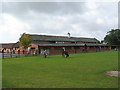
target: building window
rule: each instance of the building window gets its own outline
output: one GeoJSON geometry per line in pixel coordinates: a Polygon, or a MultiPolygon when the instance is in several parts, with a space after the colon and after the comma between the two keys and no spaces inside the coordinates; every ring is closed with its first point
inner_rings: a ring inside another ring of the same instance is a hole
{"type": "Polygon", "coordinates": [[[70,42],[73,43],[77,43],[75,42],[70,42]]]}
{"type": "Polygon", "coordinates": [[[54,41],[50,41],[50,43],[57,43],[54,41]]]}
{"type": "Polygon", "coordinates": [[[36,48],[35,47],[31,47],[32,50],[36,48]]]}
{"type": "Polygon", "coordinates": [[[57,42],[56,40],[56,43],[65,43],[63,42],[57,42]]]}

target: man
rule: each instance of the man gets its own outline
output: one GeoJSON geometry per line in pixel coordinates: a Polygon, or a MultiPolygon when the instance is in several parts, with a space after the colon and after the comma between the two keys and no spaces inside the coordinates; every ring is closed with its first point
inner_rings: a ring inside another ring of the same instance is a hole
{"type": "Polygon", "coordinates": [[[62,56],[67,58],[68,56],[69,58],[69,55],[67,51],[66,52],[64,46],[62,49],[62,56]]]}
{"type": "Polygon", "coordinates": [[[47,56],[47,52],[48,51],[44,50],[43,54],[46,59],[47,56]]]}
{"type": "Polygon", "coordinates": [[[20,49],[18,49],[18,56],[20,56],[20,49]]]}
{"type": "Polygon", "coordinates": [[[28,51],[27,54],[30,55],[31,47],[28,47],[28,51]]]}
{"type": "Polygon", "coordinates": [[[62,51],[62,56],[65,57],[65,48],[63,46],[62,51]]]}
{"type": "Polygon", "coordinates": [[[69,55],[67,51],[65,51],[66,58],[70,56],[69,55]]]}

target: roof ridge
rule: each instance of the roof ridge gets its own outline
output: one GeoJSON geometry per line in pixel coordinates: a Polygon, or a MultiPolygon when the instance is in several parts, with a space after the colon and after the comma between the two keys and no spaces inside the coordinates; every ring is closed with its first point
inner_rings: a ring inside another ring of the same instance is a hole
{"type": "Polygon", "coordinates": [[[17,44],[15,43],[0,43],[1,44],[17,44]]]}
{"type": "Polygon", "coordinates": [[[30,34],[30,36],[34,36],[32,35],[36,36],[34,35],[39,36],[46,36],[57,37],[66,37],[68,36],[63,36],[51,35],[47,35],[35,34],[30,34]]]}
{"type": "Polygon", "coordinates": [[[97,39],[95,38],[84,37],[71,37],[73,38],[77,38],[88,39],[97,39]]]}
{"type": "MultiPolygon", "coordinates": [[[[35,35],[40,36],[47,36],[50,37],[48,36],[53,37],[67,37],[68,39],[68,36],[63,36],[51,35],[47,35],[35,34],[30,34],[32,37],[32,35],[37,36],[35,35]]],[[[90,39],[97,39],[95,38],[83,37],[69,37],[72,38],[77,38],[80,39],[78,38],[90,39]]]]}

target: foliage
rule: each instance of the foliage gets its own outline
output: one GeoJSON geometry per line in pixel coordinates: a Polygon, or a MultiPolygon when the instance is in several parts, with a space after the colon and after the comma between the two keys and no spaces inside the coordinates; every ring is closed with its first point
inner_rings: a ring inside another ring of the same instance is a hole
{"type": "Polygon", "coordinates": [[[104,42],[110,45],[120,45],[120,29],[112,29],[111,31],[107,32],[107,34],[104,39],[104,42]]]}
{"type": "Polygon", "coordinates": [[[105,40],[101,40],[100,44],[101,42],[103,45],[104,41],[105,40]]]}
{"type": "Polygon", "coordinates": [[[105,75],[106,70],[107,71],[116,70],[118,69],[118,52],[116,51],[109,51],[111,52],[106,52],[90,53],[72,54],[71,53],[69,58],[64,58],[60,55],[51,55],[46,58],[40,56],[13,58],[7,58],[2,61],[2,73],[3,77],[2,82],[3,88],[117,88],[118,86],[118,78],[105,75]]]}
{"type": "Polygon", "coordinates": [[[32,39],[31,39],[29,34],[27,34],[23,33],[19,40],[20,43],[25,49],[28,48],[32,41],[32,39]]]}

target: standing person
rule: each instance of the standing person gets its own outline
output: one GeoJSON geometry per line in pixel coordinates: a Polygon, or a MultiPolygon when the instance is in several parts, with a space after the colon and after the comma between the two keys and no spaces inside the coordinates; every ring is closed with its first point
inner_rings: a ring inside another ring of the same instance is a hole
{"type": "Polygon", "coordinates": [[[7,55],[9,52],[8,48],[6,51],[7,55]]]}
{"type": "Polygon", "coordinates": [[[2,58],[4,58],[4,51],[5,49],[3,47],[2,52],[2,58]]]}
{"type": "Polygon", "coordinates": [[[3,47],[2,52],[3,54],[5,49],[3,47]]]}
{"type": "Polygon", "coordinates": [[[43,54],[46,59],[47,56],[47,52],[48,51],[44,50],[43,54]]]}
{"type": "Polygon", "coordinates": [[[18,49],[18,56],[20,56],[20,49],[18,49]]]}
{"type": "Polygon", "coordinates": [[[84,48],[84,52],[87,52],[87,45],[85,43],[84,48]]]}
{"type": "Polygon", "coordinates": [[[12,54],[15,54],[15,50],[13,48],[12,50],[12,54]]]}
{"type": "Polygon", "coordinates": [[[23,53],[24,55],[25,51],[23,48],[23,53]]]}
{"type": "Polygon", "coordinates": [[[28,56],[30,53],[30,49],[32,48],[28,47],[28,56]]]}
{"type": "Polygon", "coordinates": [[[62,56],[65,57],[65,48],[63,46],[62,51],[62,56]]]}
{"type": "Polygon", "coordinates": [[[99,51],[101,51],[101,45],[99,48],[99,51]]]}
{"type": "Polygon", "coordinates": [[[35,56],[37,54],[37,50],[35,48],[33,55],[35,56]]]}

